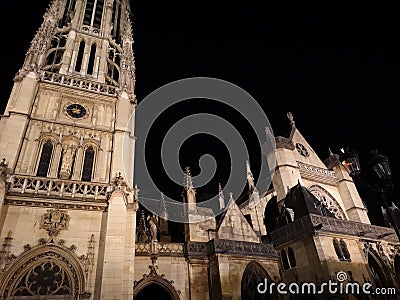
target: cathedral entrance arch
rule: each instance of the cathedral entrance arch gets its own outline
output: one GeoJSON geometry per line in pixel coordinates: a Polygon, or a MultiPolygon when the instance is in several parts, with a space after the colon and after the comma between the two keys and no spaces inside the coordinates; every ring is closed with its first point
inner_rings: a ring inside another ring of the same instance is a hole
{"type": "Polygon", "coordinates": [[[149,276],[151,277],[144,278],[135,284],[133,295],[134,300],[156,299],[175,300],[180,300],[179,294],[169,281],[160,276],[149,276]]]}
{"type": "Polygon", "coordinates": [[[368,265],[374,282],[377,287],[387,287],[391,286],[390,280],[388,280],[388,276],[386,275],[384,271],[383,264],[379,258],[374,253],[370,251],[368,254],[368,265]]]}
{"type": "Polygon", "coordinates": [[[55,245],[44,245],[33,248],[19,258],[8,268],[3,276],[0,285],[0,299],[6,299],[80,299],[84,292],[85,275],[77,259],[69,252],[55,245]]]}
{"type": "Polygon", "coordinates": [[[241,284],[241,300],[273,300],[278,299],[278,297],[275,290],[271,295],[268,290],[267,292],[262,294],[258,292],[257,288],[259,284],[267,282],[267,286],[273,282],[271,278],[267,272],[259,263],[255,262],[250,262],[246,267],[243,273],[241,284]]]}

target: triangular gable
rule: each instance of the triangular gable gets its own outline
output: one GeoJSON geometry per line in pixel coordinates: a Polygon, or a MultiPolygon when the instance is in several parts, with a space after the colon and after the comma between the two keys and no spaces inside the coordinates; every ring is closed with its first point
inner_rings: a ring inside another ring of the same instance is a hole
{"type": "Polygon", "coordinates": [[[234,201],[232,197],[228,203],[227,208],[222,215],[219,221],[216,229],[218,238],[223,239],[240,241],[255,242],[259,242],[260,240],[249,223],[248,223],[235,201],[234,201]]]}
{"type": "Polygon", "coordinates": [[[311,146],[300,132],[294,125],[289,138],[292,142],[296,148],[293,150],[296,161],[297,161],[317,167],[322,168],[326,168],[326,166],[323,162],[319,157],[311,146]],[[302,153],[306,155],[302,155],[302,153]],[[303,147],[305,150],[304,152],[303,147]]]}

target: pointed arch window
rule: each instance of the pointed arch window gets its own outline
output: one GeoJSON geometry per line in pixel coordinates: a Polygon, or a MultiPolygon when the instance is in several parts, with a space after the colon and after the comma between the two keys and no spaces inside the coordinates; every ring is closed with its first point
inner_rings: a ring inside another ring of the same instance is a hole
{"type": "Polygon", "coordinates": [[[94,146],[90,146],[85,150],[83,166],[82,171],[82,175],[81,180],[84,181],[90,181],[92,180],[92,176],[94,163],[95,155],[95,151],[93,147],[94,146]]]}
{"type": "Polygon", "coordinates": [[[41,154],[36,175],[40,177],[47,177],[47,176],[49,169],[52,155],[54,146],[52,142],[48,139],[43,145],[41,154]]]}
{"type": "Polygon", "coordinates": [[[346,243],[341,239],[339,242],[336,238],[334,239],[333,240],[333,244],[336,254],[337,255],[339,260],[347,261],[351,261],[350,254],[347,247],[346,243]]]}
{"type": "Polygon", "coordinates": [[[351,260],[350,258],[350,254],[347,247],[346,243],[342,240],[340,240],[340,246],[343,256],[344,260],[350,261],[351,260]]]}
{"type": "Polygon", "coordinates": [[[284,270],[286,270],[290,269],[290,267],[286,251],[285,250],[281,250],[280,256],[281,254],[281,260],[283,267],[284,270]]]}
{"type": "Polygon", "coordinates": [[[96,3],[96,8],[94,14],[93,27],[97,28],[99,29],[101,25],[102,16],[103,14],[104,0],[97,0],[96,3]]]}
{"type": "Polygon", "coordinates": [[[75,66],[75,71],[79,72],[81,71],[83,59],[85,47],[85,42],[83,41],[81,41],[79,47],[78,54],[75,66]]]}
{"type": "Polygon", "coordinates": [[[60,21],[59,27],[62,27],[68,25],[68,24],[71,20],[72,19],[75,8],[75,4],[76,0],[68,0],[66,4],[62,19],[60,21]]]}
{"type": "Polygon", "coordinates": [[[90,26],[91,24],[92,17],[93,13],[94,5],[95,5],[93,0],[87,0],[86,4],[84,17],[83,22],[84,25],[86,25],[90,26]]]}
{"type": "Polygon", "coordinates": [[[343,256],[339,243],[337,239],[333,239],[333,244],[337,257],[338,255],[339,260],[343,260],[343,256]]]}
{"type": "Polygon", "coordinates": [[[296,261],[293,249],[289,247],[287,251],[287,254],[290,268],[292,268],[296,267],[296,261]]]}
{"type": "Polygon", "coordinates": [[[91,47],[91,49],[89,59],[87,71],[87,75],[88,74],[92,75],[93,73],[94,66],[96,54],[96,44],[93,44],[91,47]]]}
{"type": "Polygon", "coordinates": [[[83,21],[83,25],[92,26],[99,29],[101,25],[101,22],[103,13],[104,5],[104,0],[87,0],[86,4],[84,17],[83,21]]]}
{"type": "Polygon", "coordinates": [[[111,34],[114,39],[117,43],[120,43],[120,29],[121,23],[120,25],[121,19],[121,15],[122,11],[121,2],[117,0],[115,0],[113,4],[112,20],[111,20],[113,25],[112,28],[111,34]]]}

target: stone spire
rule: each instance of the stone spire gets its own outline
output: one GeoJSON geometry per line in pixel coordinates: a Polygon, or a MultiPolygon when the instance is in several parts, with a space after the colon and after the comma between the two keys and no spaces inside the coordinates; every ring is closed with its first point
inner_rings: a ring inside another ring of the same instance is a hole
{"type": "Polygon", "coordinates": [[[193,189],[193,184],[192,179],[191,172],[189,167],[186,167],[185,170],[184,183],[184,187],[186,190],[193,189]]]}
{"type": "Polygon", "coordinates": [[[220,210],[223,210],[225,207],[225,201],[223,192],[220,182],[219,184],[219,206],[220,210]]]}
{"type": "Polygon", "coordinates": [[[166,204],[165,197],[163,193],[161,192],[160,204],[159,213],[160,218],[165,219],[163,220],[168,220],[168,214],[166,204]]]}
{"type": "Polygon", "coordinates": [[[254,178],[252,173],[251,171],[250,164],[248,160],[246,160],[246,174],[249,187],[249,192],[251,192],[253,191],[255,186],[254,182],[254,178]]]}

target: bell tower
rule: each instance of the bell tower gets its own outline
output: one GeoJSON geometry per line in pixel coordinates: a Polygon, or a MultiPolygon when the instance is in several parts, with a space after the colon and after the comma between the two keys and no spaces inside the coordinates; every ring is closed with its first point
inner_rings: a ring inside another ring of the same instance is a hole
{"type": "MultiPolygon", "coordinates": [[[[79,283],[67,291],[84,296],[91,295],[96,299],[108,299],[120,294],[122,298],[131,295],[132,272],[134,256],[137,197],[133,196],[135,135],[134,130],[134,116],[136,105],[135,90],[135,68],[130,5],[128,0],[51,0],[43,17],[43,21],[32,40],[21,68],[14,77],[14,83],[4,113],[0,118],[0,173],[0,240],[8,236],[11,241],[7,252],[22,261],[28,248],[42,247],[44,251],[62,248],[64,252],[57,252],[61,269],[66,256],[81,276],[79,283]],[[71,260],[78,261],[84,258],[88,259],[75,264],[71,260]]],[[[18,283],[8,281],[7,272],[14,266],[0,263],[0,283],[0,299],[14,296],[12,288],[18,283]]]]}
{"type": "Polygon", "coordinates": [[[1,150],[13,174],[38,175],[46,177],[110,183],[121,172],[132,186],[133,182],[134,120],[130,118],[134,113],[136,103],[134,94],[135,76],[134,58],[132,49],[133,39],[129,15],[130,11],[129,0],[53,0],[44,15],[43,22],[33,39],[27,52],[23,65],[14,78],[14,85],[2,119],[1,150]],[[132,158],[123,163],[122,144],[128,153],[132,153],[132,158]]]}

